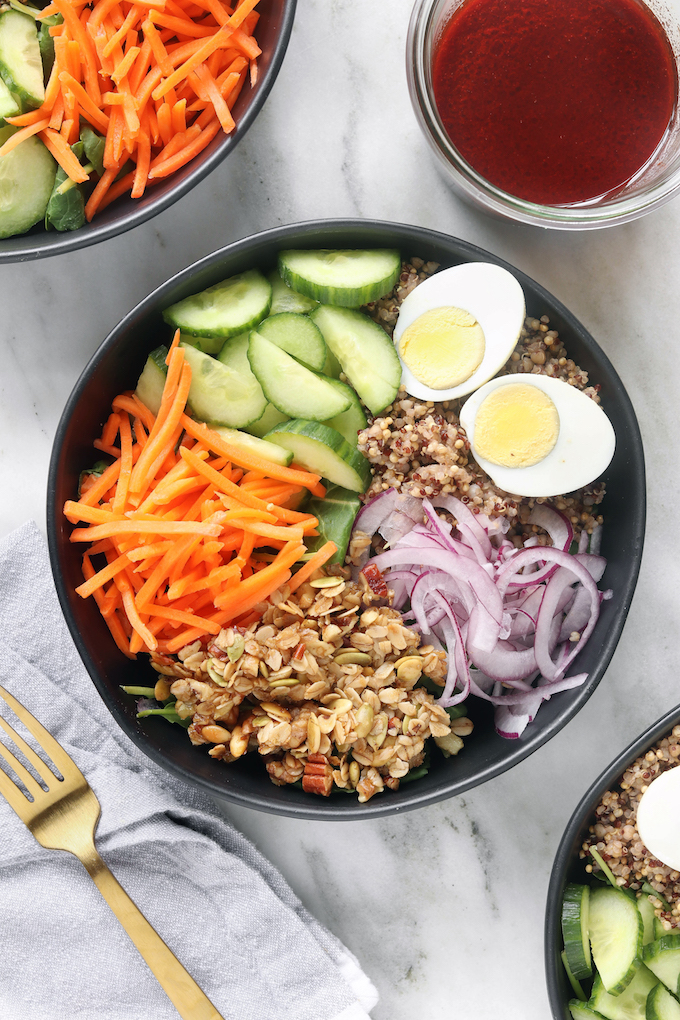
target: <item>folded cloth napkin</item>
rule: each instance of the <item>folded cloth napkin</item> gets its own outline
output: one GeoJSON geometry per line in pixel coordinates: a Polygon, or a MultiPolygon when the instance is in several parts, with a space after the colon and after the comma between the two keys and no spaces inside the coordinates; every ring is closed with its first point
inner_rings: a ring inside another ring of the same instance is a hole
{"type": "MultiPolygon", "coordinates": [[[[85,671],[65,625],[52,582],[44,540],[35,525],[29,523],[0,542],[0,630],[4,643],[0,681],[50,730],[76,762],[101,801],[102,815],[97,834],[97,847],[118,880],[227,1020],[366,1020],[378,994],[346,948],[309,914],[274,867],[237,831],[217,815],[210,800],[158,769],[119,731],[85,671]]],[[[79,862],[70,854],[42,849],[0,795],[0,1018],[10,1020],[174,1020],[178,1015],[79,862]]]]}

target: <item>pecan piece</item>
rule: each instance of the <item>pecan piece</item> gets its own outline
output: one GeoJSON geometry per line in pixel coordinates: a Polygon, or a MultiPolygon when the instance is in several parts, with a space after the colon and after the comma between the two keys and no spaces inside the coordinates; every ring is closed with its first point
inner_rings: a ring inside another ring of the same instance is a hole
{"type": "Polygon", "coordinates": [[[305,767],[302,783],[303,791],[329,797],[333,784],[333,771],[326,756],[319,753],[309,755],[305,767]]]}

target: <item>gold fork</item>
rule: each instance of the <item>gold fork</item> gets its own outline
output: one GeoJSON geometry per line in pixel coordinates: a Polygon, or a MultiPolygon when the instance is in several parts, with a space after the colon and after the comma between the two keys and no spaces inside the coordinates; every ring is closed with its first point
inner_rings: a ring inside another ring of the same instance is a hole
{"type": "Polygon", "coordinates": [[[80,860],[180,1015],[186,1020],[224,1020],[219,1013],[116,880],[95,848],[94,835],[101,811],[99,802],[83,775],[68,754],[43,726],[7,691],[0,686],[0,695],[33,736],[64,778],[60,780],[1,715],[0,724],[49,789],[44,789],[8,748],[0,740],[0,752],[33,799],[29,800],[7,773],[0,769],[0,792],[43,847],[68,851],[80,860]]]}

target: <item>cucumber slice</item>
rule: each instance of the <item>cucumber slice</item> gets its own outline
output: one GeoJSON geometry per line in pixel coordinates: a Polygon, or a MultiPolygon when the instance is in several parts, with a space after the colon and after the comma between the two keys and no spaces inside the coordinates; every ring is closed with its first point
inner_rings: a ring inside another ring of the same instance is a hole
{"type": "Polygon", "coordinates": [[[261,417],[266,405],[266,400],[258,383],[251,373],[246,374],[233,365],[227,365],[189,346],[184,346],[185,359],[192,369],[192,379],[189,394],[189,402],[196,417],[212,424],[225,425],[235,428],[242,428],[261,417]]]}
{"type": "Polygon", "coordinates": [[[310,316],[320,329],[328,346],[341,364],[344,373],[365,405],[376,415],[394,400],[398,392],[401,379],[401,366],[394,346],[384,330],[364,313],[350,309],[321,305],[310,316]]]}
{"type": "Polygon", "coordinates": [[[622,992],[630,982],[635,974],[642,948],[643,922],[635,901],[617,889],[605,887],[592,890],[590,895],[589,934],[594,962],[606,990],[615,996],[622,992]]]}
{"type": "Polygon", "coordinates": [[[330,378],[339,379],[342,372],[342,367],[340,363],[328,346],[326,346],[326,359],[322,371],[325,376],[330,378]]]}
{"type": "Polygon", "coordinates": [[[615,996],[610,994],[605,990],[601,977],[597,975],[594,982],[591,998],[588,1003],[589,1007],[599,1013],[608,1020],[646,1020],[646,1004],[649,993],[657,982],[655,977],[645,966],[640,965],[635,972],[632,980],[623,992],[615,996]]]}
{"type": "Polygon", "coordinates": [[[647,895],[642,893],[637,900],[637,906],[643,920],[643,946],[653,941],[655,937],[654,929],[655,913],[654,908],[647,895]]]}
{"type": "Polygon", "coordinates": [[[224,440],[232,445],[240,447],[276,464],[287,466],[291,463],[293,456],[291,452],[276,444],[254,436],[242,431],[221,426],[214,426],[214,431],[221,436],[224,440]]]}
{"type": "Polygon", "coordinates": [[[258,269],[253,269],[237,275],[171,306],[162,313],[165,321],[191,335],[226,338],[237,335],[254,327],[268,314],[271,303],[271,285],[258,269]]]}
{"type": "Polygon", "coordinates": [[[401,271],[401,258],[398,251],[385,249],[372,251],[350,250],[290,250],[279,253],[278,266],[280,275],[289,287],[321,302],[348,308],[358,308],[389,293],[397,281],[401,271]]]}
{"type": "Polygon", "coordinates": [[[328,540],[333,541],[337,547],[337,551],[328,562],[343,564],[354,521],[361,505],[358,495],[345,488],[335,485],[329,487],[324,498],[314,498],[309,501],[306,510],[318,519],[318,527],[319,535],[307,540],[308,552],[315,552],[328,540]]]}
{"type": "MultiPolygon", "coordinates": [[[[56,173],[56,163],[41,141],[32,135],[7,154],[0,158],[0,239],[23,233],[39,222],[43,220],[52,191],[56,173]]],[[[0,146],[17,130],[12,127],[0,128],[0,146]]]]}
{"type": "Polygon", "coordinates": [[[666,934],[662,937],[646,945],[643,950],[642,955],[645,964],[653,974],[670,989],[673,994],[677,994],[680,987],[680,934],[666,934]]]}
{"type": "Polygon", "coordinates": [[[662,984],[658,984],[649,994],[646,1005],[646,1020],[680,1020],[680,1004],[668,991],[662,984]]]}
{"type": "MultiPolygon", "coordinates": [[[[222,364],[232,369],[248,380],[248,387],[261,394],[261,388],[251,368],[248,356],[249,344],[249,333],[246,332],[227,340],[221,347],[217,360],[222,364]]],[[[262,414],[267,405],[266,400],[262,394],[263,405],[262,414]]]]}
{"type": "Polygon", "coordinates": [[[339,393],[329,381],[305,367],[287,353],[255,331],[250,334],[248,353],[250,365],[269,402],[282,412],[292,418],[302,418],[320,421],[346,410],[350,402],[346,395],[339,393]]]}
{"type": "Polygon", "coordinates": [[[266,438],[285,447],[293,452],[294,460],[303,467],[320,475],[336,485],[361,493],[367,488],[370,481],[370,469],[367,460],[346,442],[340,434],[327,426],[315,421],[297,419],[278,425],[267,434],[266,438]]]}
{"type": "Polygon", "coordinates": [[[274,315],[283,312],[307,313],[317,307],[317,301],[291,289],[281,278],[277,270],[272,270],[267,277],[272,287],[272,300],[270,314],[274,315]]]}
{"type": "Polygon", "coordinates": [[[561,919],[565,950],[570,969],[577,979],[589,978],[592,973],[592,967],[588,929],[589,921],[589,906],[590,888],[585,885],[571,883],[566,886],[564,894],[561,919]]]}
{"type": "Polygon", "coordinates": [[[321,372],[325,364],[327,349],[320,330],[307,315],[291,312],[282,312],[270,316],[258,325],[257,332],[308,367],[313,370],[321,372]]]}
{"type": "Polygon", "coordinates": [[[568,1006],[572,1020],[604,1020],[602,1014],[597,1012],[585,1003],[581,1002],[577,999],[569,1001],[568,1006]]]}
{"type": "Polygon", "coordinates": [[[216,337],[203,336],[199,337],[184,333],[180,333],[180,340],[183,345],[189,345],[194,347],[203,353],[214,356],[219,355],[225,344],[224,337],[220,336],[216,337]]]}
{"type": "Polygon", "coordinates": [[[665,928],[662,921],[657,917],[655,915],[654,922],[654,940],[658,940],[668,935],[669,933],[665,928]]]}
{"type": "Polygon", "coordinates": [[[156,416],[161,406],[162,395],[167,375],[167,367],[165,361],[168,354],[168,348],[164,346],[158,346],[148,357],[143,370],[139,378],[135,392],[139,400],[156,416]]]}
{"type": "Polygon", "coordinates": [[[323,423],[336,430],[355,448],[358,444],[358,432],[367,427],[367,420],[360,401],[352,388],[338,380],[329,379],[330,384],[350,399],[350,405],[347,410],[323,423]]]}
{"type": "Polygon", "coordinates": [[[279,411],[273,404],[267,403],[264,413],[260,419],[248,426],[248,432],[256,437],[263,438],[276,425],[289,420],[288,416],[279,411]]]}
{"type": "Polygon", "coordinates": [[[13,94],[0,77],[0,127],[5,126],[5,118],[16,116],[21,113],[21,105],[18,97],[13,94]]]}
{"type": "Polygon", "coordinates": [[[41,59],[36,22],[31,16],[9,9],[0,14],[0,75],[10,91],[19,97],[22,102],[33,108],[41,106],[45,97],[42,59],[41,59]]]}

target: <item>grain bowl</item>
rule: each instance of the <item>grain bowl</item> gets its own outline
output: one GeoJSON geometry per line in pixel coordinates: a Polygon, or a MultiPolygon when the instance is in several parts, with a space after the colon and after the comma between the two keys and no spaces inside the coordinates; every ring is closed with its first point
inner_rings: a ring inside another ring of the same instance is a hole
{"type": "Polygon", "coordinates": [[[61,512],[66,500],[74,498],[81,470],[91,459],[91,443],[100,434],[107,407],[116,394],[134,386],[151,349],[168,338],[161,310],[232,275],[254,267],[269,271],[281,249],[396,248],[405,261],[414,256],[446,266],[483,261],[503,266],[494,256],[462,241],[420,228],[379,222],[339,220],[314,222],[277,228],[240,241],[209,256],[163,285],[132,311],[108,337],[79,380],[65,410],[56,437],[50,471],[48,503],[50,552],[57,589],[73,637],[95,685],[124,731],[159,764],[185,780],[242,805],[298,817],[336,819],[378,816],[429,804],[471,788],[511,768],[556,733],[580,709],[599,682],[616,647],[635,586],[642,549],[645,510],[644,461],[637,423],[629,400],[611,364],[590,335],[559,302],[521,272],[511,270],[523,288],[529,316],[547,315],[577,363],[600,385],[600,397],[617,435],[617,451],[604,477],[607,487],[602,553],[608,559],[603,585],[614,592],[605,603],[589,644],[577,657],[577,668],[589,676],[584,686],[555,695],[518,740],[505,740],[494,731],[492,711],[482,701],[468,706],[475,733],[459,757],[445,758],[434,748],[428,774],[362,804],[341,793],[327,798],[309,797],[293,786],[273,787],[254,754],[226,766],[191,746],[182,730],[158,718],[138,718],[134,701],[121,691],[121,686],[149,685],[149,659],[128,660],[117,650],[96,607],[74,593],[82,581],[80,553],[69,540],[70,528],[61,512]]]}

